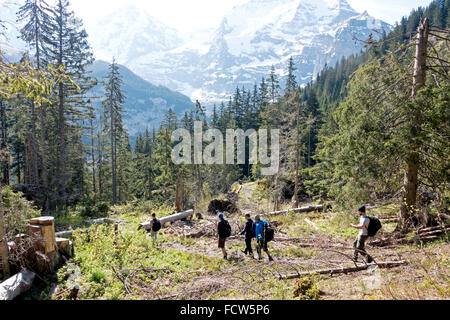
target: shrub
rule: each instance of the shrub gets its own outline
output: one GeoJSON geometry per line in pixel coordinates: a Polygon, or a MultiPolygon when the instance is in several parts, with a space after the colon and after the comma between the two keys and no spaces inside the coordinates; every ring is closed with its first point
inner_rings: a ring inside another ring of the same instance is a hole
{"type": "Polygon", "coordinates": [[[297,297],[303,300],[318,300],[320,297],[320,289],[314,282],[313,278],[311,277],[305,277],[298,280],[297,281],[295,285],[294,293],[294,297],[297,297]]]}
{"type": "Polygon", "coordinates": [[[24,198],[22,193],[14,193],[12,189],[8,186],[2,186],[1,189],[1,195],[3,202],[4,217],[6,230],[6,236],[8,241],[12,240],[15,234],[22,233],[26,231],[26,225],[29,219],[40,216],[41,214],[40,210],[34,207],[32,203],[24,198]]]}
{"type": "Polygon", "coordinates": [[[106,276],[102,271],[96,270],[91,273],[91,275],[90,280],[97,283],[101,283],[105,281],[106,276]]]}
{"type": "Polygon", "coordinates": [[[80,211],[80,215],[84,217],[95,218],[99,218],[106,217],[109,210],[109,206],[106,202],[101,202],[94,205],[90,203],[86,204],[80,211]]]}

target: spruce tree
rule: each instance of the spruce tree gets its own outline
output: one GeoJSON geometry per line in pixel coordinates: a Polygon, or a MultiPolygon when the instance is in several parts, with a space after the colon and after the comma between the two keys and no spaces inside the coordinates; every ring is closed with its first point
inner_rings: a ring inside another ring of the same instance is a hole
{"type": "Polygon", "coordinates": [[[276,75],[274,66],[272,65],[270,73],[268,79],[269,93],[272,105],[273,104],[274,104],[278,98],[279,97],[279,93],[280,87],[279,82],[276,75]]]}
{"type": "Polygon", "coordinates": [[[121,88],[123,82],[119,72],[119,68],[114,59],[110,65],[108,74],[104,80],[105,98],[102,103],[105,124],[104,129],[108,134],[110,139],[109,143],[111,160],[112,184],[112,202],[115,206],[117,202],[117,152],[119,149],[121,141],[123,137],[124,130],[122,120],[122,106],[125,100],[125,97],[121,88]]]}
{"type": "Polygon", "coordinates": [[[76,17],[74,13],[70,8],[70,4],[68,0],[58,0],[54,9],[52,21],[49,26],[51,33],[51,46],[48,50],[49,54],[48,62],[64,69],[65,74],[69,75],[78,86],[74,86],[72,82],[63,81],[58,84],[56,93],[57,99],[55,104],[57,107],[57,155],[55,179],[57,198],[57,202],[60,206],[64,206],[67,198],[67,185],[74,176],[67,166],[69,156],[75,156],[78,151],[75,145],[68,146],[69,136],[79,130],[79,121],[87,118],[88,111],[85,109],[88,99],[87,93],[96,83],[89,77],[86,69],[93,61],[93,56],[91,48],[87,40],[87,34],[83,27],[82,21],[76,17]]]}
{"type": "Polygon", "coordinates": [[[297,87],[296,77],[294,73],[295,73],[296,69],[293,61],[293,57],[291,56],[289,60],[288,67],[288,74],[286,82],[286,94],[287,94],[292,91],[297,87]]]}

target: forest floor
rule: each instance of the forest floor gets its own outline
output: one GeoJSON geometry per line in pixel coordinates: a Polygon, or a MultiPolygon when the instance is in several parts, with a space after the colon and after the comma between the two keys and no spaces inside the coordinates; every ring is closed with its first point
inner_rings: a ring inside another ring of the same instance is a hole
{"type": "MultiPolygon", "coordinates": [[[[244,239],[237,235],[244,225],[243,213],[258,210],[251,199],[254,186],[240,189],[238,206],[242,213],[226,216],[233,228],[233,235],[226,243],[229,260],[223,260],[221,251],[217,248],[216,217],[203,212],[201,219],[195,218],[188,221],[179,221],[160,231],[158,245],[154,245],[150,236],[143,231],[137,231],[137,224],[148,219],[150,215],[143,213],[117,213],[113,217],[124,221],[119,226],[119,235],[115,235],[112,227],[101,225],[91,227],[88,232],[77,231],[74,236],[75,257],[49,279],[47,285],[39,291],[34,291],[29,298],[46,298],[52,283],[58,286],[51,299],[67,299],[71,287],[77,283],[80,287],[78,299],[450,299],[449,254],[450,248],[448,235],[442,236],[438,241],[385,247],[371,247],[369,239],[366,249],[376,262],[395,261],[406,261],[405,265],[390,269],[371,267],[363,271],[344,274],[304,276],[300,279],[281,280],[280,276],[306,271],[354,266],[352,244],[357,234],[357,230],[350,228],[349,223],[358,223],[356,214],[341,212],[333,212],[297,214],[292,213],[267,217],[267,221],[276,229],[275,240],[269,243],[269,249],[275,260],[269,263],[266,254],[261,262],[243,254],[244,239]]],[[[371,216],[394,216],[398,209],[392,204],[368,211],[371,216]]],[[[396,222],[384,223],[376,239],[393,231],[396,222]]],[[[357,265],[365,265],[361,258],[357,265]]]]}

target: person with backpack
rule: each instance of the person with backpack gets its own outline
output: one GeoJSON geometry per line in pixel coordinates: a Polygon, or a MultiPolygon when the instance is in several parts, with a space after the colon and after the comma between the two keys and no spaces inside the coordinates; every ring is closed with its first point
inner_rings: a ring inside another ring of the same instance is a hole
{"type": "Polygon", "coordinates": [[[223,213],[219,213],[218,218],[219,218],[219,222],[217,228],[219,239],[218,244],[218,248],[222,250],[223,255],[224,259],[227,259],[227,253],[225,247],[226,238],[230,237],[231,235],[231,227],[227,220],[224,219],[224,217],[223,213]]]}
{"type": "Polygon", "coordinates": [[[273,261],[273,259],[270,254],[268,248],[267,244],[268,242],[267,231],[269,227],[269,225],[267,221],[263,220],[261,220],[260,215],[256,215],[255,218],[255,223],[256,225],[255,230],[255,234],[257,243],[257,247],[258,259],[262,260],[262,251],[263,249],[266,253],[269,259],[269,261],[273,261]]]}
{"type": "Polygon", "coordinates": [[[246,222],[244,230],[239,234],[244,235],[245,235],[245,241],[246,247],[243,251],[244,254],[247,255],[247,252],[252,258],[253,256],[253,252],[251,243],[253,238],[255,237],[255,225],[249,214],[245,215],[246,222]]]}
{"type": "Polygon", "coordinates": [[[157,243],[157,236],[158,232],[161,228],[161,222],[156,218],[156,214],[154,213],[152,213],[152,218],[150,221],[150,227],[151,231],[150,234],[153,239],[153,243],[157,243]]]}
{"type": "Polygon", "coordinates": [[[366,206],[362,206],[358,208],[358,212],[360,219],[359,225],[350,224],[350,226],[356,229],[360,230],[358,235],[356,239],[353,244],[354,250],[355,248],[354,255],[354,261],[356,262],[360,252],[362,256],[366,258],[367,264],[373,261],[372,257],[366,253],[365,247],[365,243],[369,236],[368,230],[370,221],[369,217],[366,214],[366,206]]]}

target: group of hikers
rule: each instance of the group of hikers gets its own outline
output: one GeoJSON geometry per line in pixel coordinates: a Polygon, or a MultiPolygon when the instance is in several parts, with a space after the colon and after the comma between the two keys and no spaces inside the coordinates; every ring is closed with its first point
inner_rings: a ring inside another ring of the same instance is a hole
{"type": "MultiPolygon", "coordinates": [[[[255,221],[252,220],[250,214],[245,214],[246,223],[244,228],[240,234],[245,236],[246,249],[242,252],[247,255],[248,253],[253,259],[252,239],[256,237],[256,248],[259,260],[262,260],[262,250],[266,253],[270,261],[274,261],[268,250],[268,242],[273,239],[273,229],[269,228],[269,224],[266,220],[261,220],[260,214],[255,216],[255,221]]],[[[226,240],[231,234],[231,227],[227,220],[224,219],[223,213],[219,213],[218,218],[219,218],[219,222],[217,226],[217,230],[219,238],[218,242],[218,246],[222,251],[224,259],[227,259],[227,253],[225,247],[226,240]]]]}
{"type": "MultiPolygon", "coordinates": [[[[268,243],[274,238],[274,229],[270,227],[268,222],[261,219],[261,215],[256,215],[252,221],[250,214],[245,214],[246,221],[244,229],[239,234],[245,236],[245,248],[242,252],[250,257],[255,258],[253,254],[252,241],[254,237],[256,240],[256,249],[258,256],[258,260],[262,260],[262,250],[267,254],[269,261],[274,261],[269,252],[268,243]]],[[[352,224],[349,226],[359,230],[359,234],[353,244],[354,252],[354,261],[356,262],[360,253],[363,256],[368,264],[373,261],[372,257],[368,255],[365,249],[365,243],[370,236],[374,236],[381,227],[381,224],[378,219],[366,215],[366,207],[362,206],[358,208],[360,220],[358,225],[352,224]]],[[[228,259],[226,248],[226,239],[230,237],[232,232],[229,222],[225,219],[224,215],[221,211],[218,215],[219,221],[217,225],[218,241],[218,248],[222,250],[224,259],[228,259]]],[[[157,243],[157,236],[158,232],[161,228],[161,223],[157,218],[154,212],[150,221],[150,233],[154,243],[157,243]]]]}

